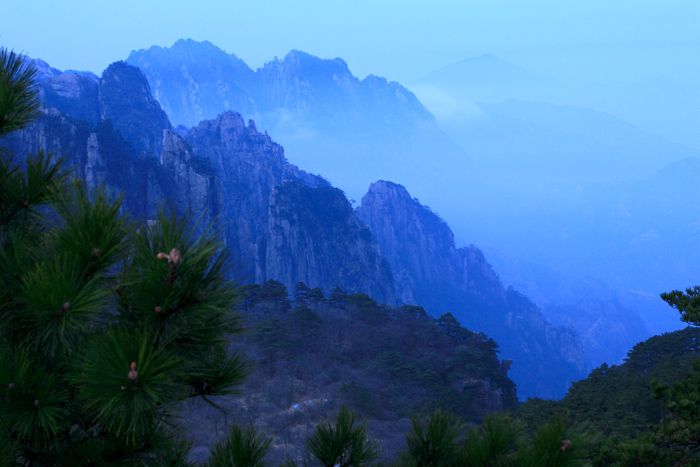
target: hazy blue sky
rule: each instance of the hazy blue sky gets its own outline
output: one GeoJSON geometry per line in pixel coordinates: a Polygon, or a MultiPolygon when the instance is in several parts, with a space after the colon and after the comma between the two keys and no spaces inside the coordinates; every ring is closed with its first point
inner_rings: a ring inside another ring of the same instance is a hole
{"type": "Polygon", "coordinates": [[[111,62],[126,58],[132,49],[147,48],[152,45],[170,46],[179,38],[208,40],[243,59],[254,69],[276,56],[283,57],[290,49],[299,49],[324,58],[342,57],[347,61],[352,72],[360,78],[372,73],[405,83],[451,62],[488,53],[561,78],[577,78],[583,74],[593,80],[615,80],[633,74],[654,75],[658,69],[685,77],[698,75],[700,66],[700,2],[696,0],[473,0],[454,1],[308,0],[302,2],[260,0],[230,1],[132,0],[111,1],[51,0],[21,0],[4,4],[0,21],[0,45],[44,59],[57,68],[89,70],[99,74],[111,62]]]}

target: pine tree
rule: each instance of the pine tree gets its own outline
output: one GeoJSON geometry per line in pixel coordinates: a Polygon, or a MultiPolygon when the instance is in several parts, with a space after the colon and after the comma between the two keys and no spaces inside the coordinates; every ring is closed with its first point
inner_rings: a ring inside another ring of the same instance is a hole
{"type": "MultiPolygon", "coordinates": [[[[40,153],[28,159],[24,170],[5,149],[0,158],[0,389],[0,466],[19,465],[45,466],[186,465],[190,444],[185,440],[178,416],[186,399],[201,398],[214,404],[210,397],[234,393],[250,369],[245,356],[229,349],[231,336],[242,330],[235,308],[241,294],[233,280],[231,255],[220,245],[218,233],[208,229],[201,237],[195,236],[191,214],[177,219],[174,208],[161,208],[154,224],[139,223],[123,214],[122,198],[104,188],[89,188],[70,178],[63,159],[40,153]]],[[[40,106],[33,72],[24,58],[0,48],[0,137],[30,124],[40,106]]]]}

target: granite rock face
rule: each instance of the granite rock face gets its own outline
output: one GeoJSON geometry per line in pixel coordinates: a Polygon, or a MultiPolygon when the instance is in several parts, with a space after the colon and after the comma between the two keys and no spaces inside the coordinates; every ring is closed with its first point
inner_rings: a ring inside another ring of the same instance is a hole
{"type": "Polygon", "coordinates": [[[485,332],[499,343],[503,358],[514,360],[510,375],[517,385],[520,397],[536,396],[562,397],[570,382],[585,376],[581,340],[568,329],[554,326],[544,319],[539,309],[524,296],[510,289],[506,290],[480,250],[473,246],[457,249],[451,229],[437,215],[411,197],[403,186],[381,180],[372,185],[356,211],[359,218],[369,226],[380,246],[381,252],[391,266],[396,279],[397,294],[402,300],[420,304],[434,317],[450,311],[466,328],[485,332]]]}
{"type": "Polygon", "coordinates": [[[268,273],[274,271],[274,276],[290,290],[294,290],[294,285],[300,280],[307,284],[313,284],[329,292],[336,285],[349,292],[362,291],[381,303],[396,305],[392,274],[389,265],[382,257],[371,233],[354,215],[351,205],[339,189],[326,186],[309,187],[298,182],[289,181],[275,187],[271,194],[268,221],[268,235],[266,264],[268,273]]]}
{"type": "Polygon", "coordinates": [[[139,69],[124,62],[115,62],[104,71],[100,80],[98,98],[101,119],[110,119],[126,140],[132,143],[137,155],[144,152],[159,156],[162,150],[162,138],[163,130],[171,130],[172,126],[166,114],[152,95],[148,81],[139,69]]]}
{"type": "Polygon", "coordinates": [[[198,229],[202,230],[213,223],[218,221],[219,216],[223,219],[227,218],[226,207],[224,203],[223,186],[215,171],[211,170],[207,165],[193,155],[191,149],[181,137],[169,130],[163,130],[163,150],[161,158],[163,166],[174,182],[177,189],[174,194],[173,200],[181,210],[190,207],[196,218],[201,219],[198,229]]]}
{"type": "Polygon", "coordinates": [[[291,292],[298,281],[304,281],[309,287],[322,287],[327,293],[338,284],[349,292],[362,291],[388,303],[396,302],[390,270],[381,261],[377,246],[367,230],[361,238],[362,226],[358,223],[347,200],[339,190],[330,187],[325,179],[305,172],[286,161],[283,148],[272,141],[268,135],[258,132],[252,119],[246,125],[241,115],[233,112],[226,112],[213,120],[203,121],[187,133],[185,140],[203,164],[207,164],[222,179],[227,243],[242,261],[241,272],[252,282],[261,283],[269,279],[275,279],[285,284],[291,292]],[[322,213],[318,213],[318,205],[333,198],[322,213]],[[330,228],[326,222],[331,218],[340,220],[330,228]],[[340,231],[348,233],[349,239],[339,235],[340,231]]]}
{"type": "Polygon", "coordinates": [[[61,73],[46,79],[42,86],[44,106],[50,108],[56,108],[78,120],[82,119],[94,123],[100,121],[100,111],[98,103],[98,93],[99,81],[96,77],[89,75],[81,75],[69,73],[61,73]]]}
{"type": "MultiPolygon", "coordinates": [[[[550,325],[524,296],[504,288],[478,248],[456,248],[451,230],[433,213],[412,198],[403,187],[385,181],[373,185],[355,214],[341,190],[333,188],[324,178],[305,172],[287,161],[284,149],[236,112],[227,112],[188,129],[180,126],[175,133],[158,103],[151,97],[148,83],[139,70],[122,62],[111,65],[97,82],[87,74],[74,77],[49,76],[44,82],[44,94],[54,96],[34,126],[13,134],[8,143],[20,158],[40,149],[65,154],[77,175],[93,184],[102,182],[124,192],[126,207],[141,219],[151,219],[160,202],[175,201],[181,210],[190,205],[196,217],[203,215],[202,226],[217,222],[226,243],[243,264],[238,272],[247,282],[282,281],[290,290],[299,280],[328,292],[338,284],[348,292],[363,292],[387,304],[422,304],[435,316],[451,311],[466,328],[485,332],[500,343],[503,356],[515,360],[511,374],[519,384],[520,395],[558,396],[574,378],[580,357],[580,343],[574,335],[550,325]],[[85,111],[96,108],[100,119],[90,122],[85,111]],[[530,387],[518,378],[530,371],[530,387]]],[[[316,58],[298,56],[298,63],[305,66],[316,58]]],[[[333,65],[338,73],[348,68],[340,61],[333,65]]],[[[478,396],[490,400],[487,389],[478,396]]]]}
{"type": "Polygon", "coordinates": [[[246,127],[242,115],[232,112],[226,112],[215,119],[202,122],[188,132],[185,139],[195,153],[219,175],[223,184],[224,203],[228,213],[226,220],[226,242],[240,258],[244,275],[252,282],[260,283],[270,278],[275,278],[275,271],[267,271],[266,253],[267,249],[268,215],[270,196],[274,187],[286,180],[298,180],[314,185],[326,182],[322,179],[304,172],[286,161],[283,148],[272,141],[268,135],[259,133],[251,120],[246,127]]]}

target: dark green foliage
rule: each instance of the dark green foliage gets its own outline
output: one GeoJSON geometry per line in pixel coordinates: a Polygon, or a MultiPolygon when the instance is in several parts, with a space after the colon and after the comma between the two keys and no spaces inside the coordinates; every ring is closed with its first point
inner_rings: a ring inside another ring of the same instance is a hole
{"type": "MultiPolygon", "coordinates": [[[[233,394],[248,373],[248,363],[241,353],[228,351],[231,336],[242,330],[234,309],[240,296],[235,283],[230,280],[233,263],[213,231],[196,237],[190,217],[176,218],[173,210],[161,209],[154,223],[138,225],[123,214],[122,198],[101,188],[89,190],[78,182],[68,183],[62,160],[42,153],[28,160],[24,171],[3,155],[0,159],[0,353],[0,464],[43,466],[185,465],[191,444],[183,441],[177,420],[184,399],[233,394]]],[[[118,138],[106,122],[100,131],[118,138]]]]}
{"type": "Polygon", "coordinates": [[[452,415],[438,411],[423,419],[413,418],[412,430],[406,434],[407,447],[405,451],[401,452],[394,466],[435,467],[547,467],[582,466],[586,464],[600,440],[588,430],[575,427],[569,424],[564,417],[556,416],[540,427],[534,435],[525,438],[521,423],[503,414],[488,415],[482,425],[470,429],[465,433],[465,426],[452,415]]]}
{"type": "Polygon", "coordinates": [[[323,291],[320,287],[314,287],[310,292],[308,298],[308,299],[311,303],[315,305],[319,305],[325,302],[325,297],[323,291]]]}
{"type": "Polygon", "coordinates": [[[305,283],[300,281],[295,285],[294,297],[294,301],[297,303],[303,302],[304,303],[308,303],[311,290],[307,287],[305,283]]]}
{"type": "Polygon", "coordinates": [[[265,467],[264,459],[270,449],[272,439],[250,425],[244,429],[234,424],[231,428],[228,436],[214,446],[210,459],[205,465],[208,467],[265,467]]]}
{"type": "MultiPolygon", "coordinates": [[[[605,364],[593,371],[587,379],[574,384],[564,400],[556,403],[530,399],[518,410],[518,414],[533,425],[546,413],[569,411],[578,418],[590,420],[603,434],[612,435],[597,447],[595,455],[591,455],[593,466],[661,466],[700,465],[700,362],[697,358],[700,330],[693,328],[653,337],[635,346],[623,365],[609,367],[605,364]],[[683,376],[692,365],[693,371],[683,376]]],[[[683,293],[676,290],[661,297],[680,312],[683,320],[697,325],[698,292],[700,288],[696,287],[683,293]]]]}
{"type": "Polygon", "coordinates": [[[566,397],[558,402],[531,399],[520,405],[518,415],[531,427],[539,426],[544,419],[554,412],[569,413],[577,419],[589,421],[602,433],[607,436],[633,437],[648,429],[648,425],[660,422],[669,412],[662,402],[654,398],[651,384],[654,379],[664,383],[671,383],[682,380],[698,356],[700,329],[688,327],[684,330],[653,337],[636,345],[629,353],[624,364],[612,366],[604,365],[592,371],[587,379],[573,383],[566,397]]]}
{"type": "Polygon", "coordinates": [[[412,418],[412,430],[406,434],[406,451],[400,455],[400,462],[405,465],[412,465],[424,467],[444,467],[457,466],[461,457],[461,449],[457,440],[463,435],[464,426],[450,413],[438,410],[424,419],[412,418]]]}
{"type": "MultiPolygon", "coordinates": [[[[0,429],[21,446],[21,455],[41,465],[75,465],[88,457],[129,463],[155,465],[161,455],[175,455],[182,446],[174,442],[166,427],[174,423],[182,401],[189,397],[231,394],[248,373],[248,364],[241,354],[226,351],[231,334],[241,330],[232,308],[238,297],[235,285],[226,278],[232,264],[211,233],[196,239],[183,222],[162,211],[155,226],[135,228],[120,213],[119,200],[112,202],[110,194],[99,190],[90,194],[79,185],[55,201],[53,220],[33,242],[23,246],[36,253],[22,256],[12,253],[12,240],[4,242],[3,260],[25,262],[14,266],[13,276],[3,275],[3,290],[17,290],[14,301],[6,296],[2,306],[2,362],[0,366],[0,384],[6,388],[0,409],[0,429]],[[66,463],[46,460],[58,456],[66,463]]],[[[4,229],[5,239],[16,239],[11,228],[4,229]]],[[[28,218],[28,222],[45,223],[42,219],[28,218]]]]}
{"type": "Polygon", "coordinates": [[[428,320],[429,316],[424,308],[420,306],[408,305],[402,305],[400,309],[402,312],[416,320],[428,320]]]}
{"type": "MultiPolygon", "coordinates": [[[[507,416],[497,414],[486,416],[484,424],[469,431],[463,442],[464,448],[464,456],[467,465],[488,467],[513,464],[514,455],[520,436],[520,426],[507,416]]],[[[538,446],[536,438],[534,446],[538,446]]]]}
{"type": "Polygon", "coordinates": [[[258,296],[255,300],[259,301],[266,302],[274,306],[284,312],[289,311],[291,304],[285,285],[273,279],[270,279],[261,285],[259,291],[257,289],[258,296]]]}
{"type": "Polygon", "coordinates": [[[444,314],[437,319],[436,323],[445,333],[458,340],[466,340],[469,336],[469,331],[461,327],[458,321],[450,312],[444,314]]]}
{"type": "Polygon", "coordinates": [[[348,293],[346,292],[337,285],[331,292],[327,302],[329,306],[337,310],[344,311],[346,310],[348,305],[349,297],[348,293]]]}
{"type": "Polygon", "coordinates": [[[592,432],[581,427],[572,427],[563,416],[555,415],[550,421],[540,427],[526,446],[521,447],[518,454],[518,465],[524,467],[556,467],[583,466],[587,464],[587,460],[590,456],[595,446],[599,441],[592,432]]]}
{"type": "Polygon", "coordinates": [[[34,67],[24,57],[4,48],[0,48],[0,139],[14,131],[25,127],[41,114],[40,110],[39,89],[35,82],[37,73],[34,67]]]}
{"type": "Polygon", "coordinates": [[[379,444],[374,440],[368,437],[366,429],[366,421],[357,422],[356,415],[346,407],[342,407],[334,421],[322,422],[317,425],[315,431],[306,439],[306,447],[310,454],[314,457],[318,464],[324,467],[356,467],[367,466],[379,456],[379,444]]]}
{"type": "Polygon", "coordinates": [[[662,293],[661,298],[680,312],[682,321],[698,326],[700,325],[700,286],[696,286],[691,288],[687,288],[685,293],[675,290],[668,293],[662,293]]]}
{"type": "Polygon", "coordinates": [[[335,232],[335,235],[342,235],[345,231],[346,219],[352,216],[352,207],[341,190],[330,186],[318,186],[311,188],[299,182],[288,181],[276,187],[280,195],[294,200],[296,205],[306,206],[310,209],[298,212],[300,213],[302,226],[315,228],[319,225],[317,221],[321,218],[326,229],[337,228],[343,228],[341,232],[335,232]]]}
{"type": "MultiPolygon", "coordinates": [[[[364,293],[348,295],[336,288],[330,297],[342,302],[347,297],[347,312],[334,307],[331,300],[318,304],[298,302],[290,312],[272,302],[254,298],[249,307],[248,325],[253,331],[244,349],[256,357],[259,371],[251,376],[240,400],[232,411],[238,419],[253,420],[275,438],[271,459],[278,463],[289,454],[298,461],[304,457],[299,448],[310,425],[320,418],[328,418],[342,403],[358,412],[359,416],[373,419],[368,428],[381,439],[385,449],[384,462],[401,449],[407,420],[421,413],[432,413],[437,409],[454,413],[466,422],[480,423],[490,405],[514,408],[516,402],[513,384],[501,370],[492,343],[482,335],[464,330],[459,335],[469,336],[463,341],[450,336],[418,307],[393,309],[379,304],[364,293]]],[[[249,298],[260,295],[262,286],[246,286],[249,298]]]]}
{"type": "Polygon", "coordinates": [[[215,166],[209,159],[196,155],[192,155],[188,162],[191,167],[197,172],[203,175],[210,176],[217,176],[217,170],[215,166]]]}

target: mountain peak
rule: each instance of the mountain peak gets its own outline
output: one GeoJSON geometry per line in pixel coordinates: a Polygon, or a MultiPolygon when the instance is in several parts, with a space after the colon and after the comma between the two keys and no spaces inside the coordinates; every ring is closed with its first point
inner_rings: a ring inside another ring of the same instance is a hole
{"type": "Polygon", "coordinates": [[[327,73],[353,76],[346,62],[342,59],[337,57],[332,59],[324,59],[300,50],[292,49],[282,60],[278,59],[266,63],[263,67],[263,69],[276,65],[286,65],[298,69],[307,71],[311,74],[327,73]]]}
{"type": "Polygon", "coordinates": [[[380,180],[371,184],[368,190],[368,194],[381,195],[387,196],[393,199],[412,199],[406,188],[402,185],[390,181],[380,180]]]}

